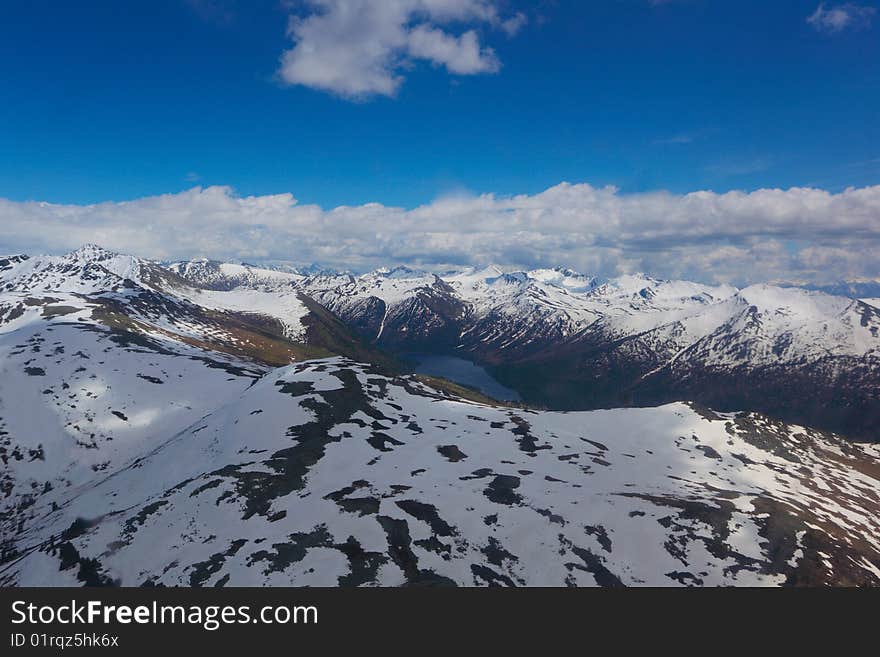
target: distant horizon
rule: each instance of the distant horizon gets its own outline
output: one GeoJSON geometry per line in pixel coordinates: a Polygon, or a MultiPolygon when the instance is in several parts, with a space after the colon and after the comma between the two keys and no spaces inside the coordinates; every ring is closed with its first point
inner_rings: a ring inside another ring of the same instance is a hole
{"type": "Polygon", "coordinates": [[[404,268],[416,275],[452,276],[466,272],[478,273],[489,268],[499,269],[500,275],[524,274],[528,275],[543,271],[551,271],[583,277],[590,280],[594,287],[626,277],[642,277],[659,282],[683,282],[714,287],[728,286],[741,290],[754,286],[789,287],[822,292],[837,296],[870,297],[880,293],[880,278],[840,279],[823,284],[817,284],[804,281],[778,280],[757,281],[745,284],[733,282],[715,282],[697,279],[667,278],[655,275],[648,271],[630,271],[604,276],[577,269],[564,264],[532,268],[494,262],[466,265],[447,265],[427,266],[417,263],[397,263],[364,270],[342,269],[318,263],[302,263],[292,260],[252,261],[233,259],[218,259],[202,256],[179,259],[156,259],[142,256],[135,252],[115,250],[94,242],[85,243],[71,250],[51,252],[34,252],[12,251],[3,249],[0,241],[0,258],[23,256],[28,258],[51,257],[64,257],[91,248],[99,249],[114,255],[133,258],[165,267],[181,264],[200,263],[241,266],[256,270],[303,276],[326,274],[359,278],[373,274],[390,273],[404,268]],[[846,295],[830,290],[843,286],[865,286],[872,291],[867,295],[846,295]]]}

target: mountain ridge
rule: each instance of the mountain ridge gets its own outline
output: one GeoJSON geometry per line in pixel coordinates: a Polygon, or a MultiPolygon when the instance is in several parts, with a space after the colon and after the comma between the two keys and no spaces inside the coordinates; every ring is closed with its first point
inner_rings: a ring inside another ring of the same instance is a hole
{"type": "MultiPolygon", "coordinates": [[[[105,288],[144,287],[150,294],[171,295],[184,310],[199,308],[194,326],[232,318],[239,324],[223,342],[237,353],[243,348],[271,354],[270,364],[282,364],[298,349],[276,343],[278,339],[327,349],[302,354],[343,353],[360,341],[360,358],[389,365],[415,351],[464,357],[486,367],[501,384],[518,392],[529,405],[572,410],[693,400],[725,410],[749,409],[874,441],[880,395],[880,317],[875,306],[862,301],[803,289],[757,284],[742,289],[652,278],[642,273],[602,281],[565,268],[506,272],[496,265],[434,273],[404,267],[386,268],[360,275],[286,271],[202,259],[162,265],[88,245],[68,255],[10,260],[0,272],[2,289],[97,294],[105,288]],[[357,337],[341,338],[338,331],[317,331],[318,304],[340,320],[357,337]],[[781,397],[776,389],[787,378],[797,384],[781,397]],[[302,320],[312,316],[310,339],[302,320]],[[318,344],[336,334],[335,343],[318,344]],[[307,309],[303,298],[317,303],[307,309]]],[[[216,349],[217,329],[206,332],[216,349]]],[[[165,332],[181,326],[159,326],[165,332]]],[[[203,333],[186,339],[204,340],[203,333]]],[[[149,312],[150,301],[139,305],[149,312]]]]}
{"type": "Polygon", "coordinates": [[[871,303],[800,288],[755,284],[745,288],[656,279],[640,273],[603,281],[562,268],[507,272],[496,266],[432,273],[406,268],[383,269],[363,274],[304,276],[284,282],[301,289],[336,314],[365,339],[396,353],[428,351],[460,356],[486,366],[502,384],[519,392],[529,404],[545,407],[577,410],[633,404],[648,405],[690,398],[715,405],[724,400],[724,388],[737,389],[736,402],[749,408],[875,441],[880,391],[880,317],[871,303]],[[793,390],[780,402],[769,402],[765,395],[789,375],[805,391],[815,388],[823,392],[817,397],[793,390]],[[840,383],[846,374],[859,375],[851,385],[840,383]],[[838,408],[850,408],[843,417],[838,408]]]}
{"type": "MultiPolygon", "coordinates": [[[[5,546],[0,578],[4,585],[368,585],[613,586],[636,585],[880,585],[880,542],[877,454],[870,448],[752,414],[721,415],[685,404],[577,413],[541,413],[476,404],[444,396],[407,377],[388,377],[370,367],[343,358],[298,363],[269,372],[201,417],[158,440],[156,446],[73,490],[49,491],[31,505],[31,518],[5,546]]],[[[46,448],[42,463],[52,463],[53,451],[46,448]]]]}
{"type": "MultiPolygon", "coordinates": [[[[505,405],[450,384],[407,374],[331,308],[371,308],[366,335],[419,343],[443,337],[455,349],[462,341],[456,322],[470,322],[494,345],[532,357],[537,385],[548,365],[538,337],[559,349],[552,375],[563,392],[574,390],[565,368],[579,363],[585,343],[561,321],[582,296],[610,318],[590,347],[641,377],[641,361],[675,353],[695,315],[725,303],[720,294],[688,285],[626,280],[612,290],[576,292],[547,284],[556,274],[502,277],[495,271],[427,278],[414,286],[411,271],[373,278],[306,276],[292,286],[289,271],[270,275],[226,268],[242,280],[196,282],[155,263],[89,248],[60,257],[18,258],[0,271],[0,583],[4,585],[499,585],[592,586],[647,585],[880,585],[880,453],[877,446],[767,417],[744,405],[732,413],[682,401],[648,407],[569,412],[505,405]],[[655,327],[638,313],[682,314],[684,318],[655,327]],[[482,315],[468,299],[483,301],[496,312],[482,315]]],[[[773,295],[756,289],[763,311],[742,299],[735,303],[749,349],[763,349],[765,325],[801,324],[816,308],[870,331],[874,315],[847,300],[806,297],[789,313],[777,318],[773,295]]],[[[569,272],[557,279],[564,288],[586,287],[569,272]]],[[[624,385],[607,385],[609,404],[624,385]]]]}

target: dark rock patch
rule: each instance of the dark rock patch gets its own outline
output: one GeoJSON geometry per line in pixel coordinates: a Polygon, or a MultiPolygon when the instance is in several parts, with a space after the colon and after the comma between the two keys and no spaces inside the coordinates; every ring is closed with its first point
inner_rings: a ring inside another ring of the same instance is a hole
{"type": "Polygon", "coordinates": [[[446,522],[440,517],[437,509],[433,505],[412,500],[403,500],[395,503],[402,510],[415,518],[424,522],[429,525],[434,533],[439,536],[449,537],[457,534],[454,528],[446,522]]]}
{"type": "Polygon", "coordinates": [[[437,451],[443,456],[451,462],[458,462],[466,459],[467,455],[462,452],[456,445],[446,445],[442,446],[438,446],[437,451]]]}
{"type": "Polygon", "coordinates": [[[497,475],[484,491],[484,495],[491,501],[500,504],[511,506],[520,504],[523,498],[518,494],[514,492],[520,485],[521,481],[519,477],[508,475],[497,475]]]}

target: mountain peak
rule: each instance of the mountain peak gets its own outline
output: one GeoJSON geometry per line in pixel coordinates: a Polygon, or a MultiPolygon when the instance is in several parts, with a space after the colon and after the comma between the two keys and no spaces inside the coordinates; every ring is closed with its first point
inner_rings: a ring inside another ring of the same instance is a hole
{"type": "Polygon", "coordinates": [[[66,256],[78,260],[97,262],[105,261],[123,255],[116,252],[112,251],[94,243],[86,243],[66,256]]]}
{"type": "Polygon", "coordinates": [[[526,272],[520,271],[516,271],[517,272],[501,273],[494,277],[485,279],[489,285],[503,284],[516,285],[521,285],[529,282],[529,276],[526,272]]]}
{"type": "Polygon", "coordinates": [[[528,272],[529,277],[540,282],[567,290],[568,292],[579,293],[588,292],[597,286],[598,282],[596,278],[581,273],[573,269],[566,267],[557,266],[550,269],[536,269],[528,272]]]}
{"type": "Polygon", "coordinates": [[[0,255],[0,263],[12,264],[28,260],[30,256],[23,254],[6,254],[4,255],[0,255]]]}
{"type": "Polygon", "coordinates": [[[404,265],[400,265],[392,267],[382,267],[364,275],[365,278],[370,278],[397,279],[402,280],[423,278],[429,275],[427,272],[414,269],[404,265]]]}

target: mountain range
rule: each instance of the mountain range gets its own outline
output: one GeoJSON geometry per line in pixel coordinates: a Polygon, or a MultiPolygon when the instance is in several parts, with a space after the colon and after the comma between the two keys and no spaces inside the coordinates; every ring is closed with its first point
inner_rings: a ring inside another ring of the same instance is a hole
{"type": "Polygon", "coordinates": [[[334,313],[365,341],[392,353],[428,352],[457,355],[485,366],[500,383],[514,390],[530,405],[551,409],[572,410],[653,405],[689,399],[721,410],[758,410],[787,421],[802,423],[865,440],[877,440],[880,423],[880,306],[875,299],[860,299],[791,287],[756,285],[741,289],[682,281],[658,280],[640,273],[603,281],[563,268],[508,272],[494,266],[436,274],[400,267],[363,274],[302,274],[264,270],[247,266],[200,261],[171,264],[170,269],[194,284],[214,290],[257,290],[263,293],[300,291],[334,313]]]}
{"type": "Polygon", "coordinates": [[[880,311],[872,302],[794,288],[713,286],[634,275],[601,281],[563,268],[512,272],[493,267],[430,274],[400,267],[360,275],[274,269],[207,261],[157,263],[88,246],[63,256],[0,256],[0,546],[0,585],[712,585],[880,585],[880,452],[875,444],[880,384],[880,311]],[[478,363],[521,395],[522,403],[502,403],[460,383],[412,373],[406,355],[416,352],[452,354],[478,363]]]}

